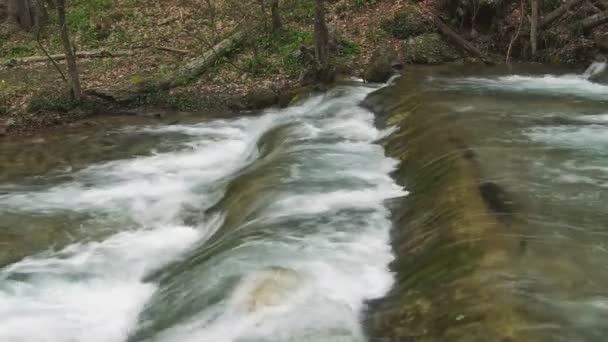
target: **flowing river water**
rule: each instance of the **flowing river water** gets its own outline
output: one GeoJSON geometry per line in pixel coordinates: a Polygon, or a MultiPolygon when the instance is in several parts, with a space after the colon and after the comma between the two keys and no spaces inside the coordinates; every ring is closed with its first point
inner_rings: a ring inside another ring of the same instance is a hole
{"type": "MultiPolygon", "coordinates": [[[[399,162],[386,156],[381,142],[394,130],[377,128],[374,114],[358,105],[379,86],[351,82],[285,109],[267,110],[259,115],[197,122],[84,130],[0,145],[0,341],[15,342],[104,341],[365,341],[364,317],[368,301],[384,296],[396,284],[388,265],[395,259],[391,249],[391,201],[408,195],[392,176],[399,162]]],[[[502,284],[512,289],[531,318],[528,328],[545,341],[603,341],[608,332],[608,206],[608,86],[593,83],[579,75],[508,75],[493,71],[474,75],[441,68],[416,70],[416,89],[424,89],[425,110],[458,116],[460,129],[466,131],[485,176],[508,191],[518,229],[505,234],[522,240],[522,259],[513,259],[513,271],[502,284]]]]}

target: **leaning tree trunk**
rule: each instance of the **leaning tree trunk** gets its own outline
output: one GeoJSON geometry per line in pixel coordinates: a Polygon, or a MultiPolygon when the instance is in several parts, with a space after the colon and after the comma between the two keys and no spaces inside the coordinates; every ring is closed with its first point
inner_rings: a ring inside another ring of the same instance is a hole
{"type": "Polygon", "coordinates": [[[272,31],[275,32],[281,29],[282,28],[282,24],[280,16],[279,7],[279,0],[271,0],[270,7],[271,5],[272,26],[272,31]]]}
{"type": "Polygon", "coordinates": [[[530,32],[531,52],[533,57],[537,56],[536,55],[537,49],[538,26],[538,0],[531,0],[531,5],[530,32]]]}
{"type": "Polygon", "coordinates": [[[583,30],[590,30],[598,26],[608,23],[608,11],[605,11],[591,16],[582,20],[581,21],[580,23],[583,30]]]}
{"type": "Polygon", "coordinates": [[[65,13],[65,0],[56,0],[56,5],[57,9],[62,41],[67,63],[72,96],[77,101],[81,99],[82,95],[75,55],[72,46],[69,35],[68,26],[67,28],[65,13]]]}
{"type": "Polygon", "coordinates": [[[563,15],[572,7],[582,2],[584,0],[568,0],[562,5],[556,9],[546,15],[543,19],[541,26],[546,26],[550,24],[554,21],[558,19],[563,15]]]}
{"type": "Polygon", "coordinates": [[[315,13],[314,32],[315,50],[316,59],[322,70],[326,70],[329,64],[329,35],[327,25],[325,19],[325,11],[324,0],[315,0],[316,4],[315,13]]]}

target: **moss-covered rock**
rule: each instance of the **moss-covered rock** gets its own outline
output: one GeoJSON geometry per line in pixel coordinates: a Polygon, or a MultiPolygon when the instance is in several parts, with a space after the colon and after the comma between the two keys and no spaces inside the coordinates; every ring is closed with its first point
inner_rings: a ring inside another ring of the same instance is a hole
{"type": "Polygon", "coordinates": [[[423,14],[419,7],[411,5],[407,6],[392,18],[384,21],[381,25],[385,31],[395,38],[400,39],[406,39],[410,37],[432,32],[434,29],[432,22],[423,14]]]}
{"type": "Polygon", "coordinates": [[[459,58],[459,54],[453,47],[443,40],[439,34],[435,33],[427,33],[415,37],[403,42],[404,55],[407,62],[421,64],[438,64],[445,62],[452,61],[459,58]]]}
{"type": "Polygon", "coordinates": [[[248,94],[244,97],[243,102],[247,109],[253,110],[257,110],[262,109],[276,105],[279,101],[279,97],[277,93],[269,89],[259,89],[248,94]]]}
{"type": "Polygon", "coordinates": [[[370,62],[364,70],[363,78],[368,82],[380,83],[385,82],[394,74],[393,65],[398,60],[398,55],[396,51],[387,47],[381,47],[373,52],[370,62]]]}
{"type": "Polygon", "coordinates": [[[363,105],[379,112],[378,122],[395,126],[394,132],[383,141],[387,155],[400,161],[400,166],[393,174],[397,181],[407,186],[410,193],[407,197],[392,203],[394,226],[392,243],[396,258],[390,266],[395,273],[396,283],[386,297],[371,303],[367,324],[367,331],[370,340],[433,342],[448,341],[537,341],[534,336],[523,328],[528,322],[526,314],[521,308],[510,290],[497,275],[514,272],[513,262],[518,256],[518,240],[504,237],[502,232],[516,230],[516,225],[502,222],[496,212],[508,211],[503,207],[498,188],[492,185],[480,186],[483,177],[479,162],[467,147],[471,142],[471,138],[458,120],[445,116],[443,110],[427,106],[434,101],[433,95],[416,86],[420,80],[407,74],[392,87],[386,87],[368,97],[363,105]]]}

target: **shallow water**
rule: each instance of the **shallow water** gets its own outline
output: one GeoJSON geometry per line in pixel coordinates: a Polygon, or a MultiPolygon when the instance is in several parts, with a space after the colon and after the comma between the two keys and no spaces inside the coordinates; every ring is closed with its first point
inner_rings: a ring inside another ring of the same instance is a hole
{"type": "MultiPolygon", "coordinates": [[[[119,128],[104,132],[80,132],[46,145],[50,150],[62,150],[40,169],[32,169],[37,157],[16,149],[19,145],[1,145],[2,155],[15,157],[3,166],[0,188],[0,243],[8,247],[0,256],[7,265],[0,269],[0,341],[290,341],[364,340],[360,320],[366,300],[382,296],[393,283],[387,264],[393,259],[389,244],[390,223],[384,199],[405,195],[388,174],[397,166],[375,142],[388,133],[374,128],[374,115],[356,105],[376,87],[358,85],[340,87],[285,110],[270,110],[257,117],[212,120],[200,123],[119,128]]],[[[43,162],[50,158],[43,151],[32,149],[43,162]]]]}
{"type": "Polygon", "coordinates": [[[421,98],[435,101],[424,101],[420,110],[433,112],[448,120],[468,137],[467,147],[472,151],[481,168],[483,182],[493,182],[506,191],[512,212],[505,213],[510,217],[498,218],[506,223],[507,231],[500,233],[505,238],[519,241],[520,251],[506,268],[498,271],[497,280],[491,285],[508,289],[512,296],[512,305],[529,320],[512,328],[527,331],[530,339],[546,341],[605,341],[608,331],[608,210],[608,85],[590,82],[584,75],[568,72],[506,74],[503,70],[490,69],[472,77],[459,72],[442,71],[435,73],[426,70],[414,71],[412,77],[421,98]]]}
{"type": "MultiPolygon", "coordinates": [[[[390,176],[397,166],[378,142],[392,131],[375,128],[373,115],[357,104],[378,87],[361,84],[344,85],[285,110],[269,110],[258,116],[197,122],[84,130],[40,140],[0,145],[0,265],[0,341],[365,341],[361,320],[368,300],[384,296],[394,283],[387,266],[393,259],[389,243],[391,223],[387,200],[408,194],[390,176]]],[[[521,250],[493,281],[513,294],[513,305],[529,320],[513,326],[542,341],[604,341],[608,333],[608,209],[608,86],[590,82],[580,73],[523,68],[513,71],[493,69],[473,70],[451,68],[411,69],[407,78],[425,110],[449,119],[466,137],[481,169],[482,181],[494,182],[506,191],[513,206],[503,238],[520,241],[521,250]]]]}

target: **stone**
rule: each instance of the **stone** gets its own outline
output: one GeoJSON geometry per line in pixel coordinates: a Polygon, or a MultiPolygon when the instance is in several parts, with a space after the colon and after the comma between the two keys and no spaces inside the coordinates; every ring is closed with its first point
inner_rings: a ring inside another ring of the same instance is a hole
{"type": "Polygon", "coordinates": [[[363,79],[368,82],[381,83],[386,82],[395,72],[394,65],[402,65],[398,60],[398,56],[396,51],[390,48],[385,47],[377,48],[372,55],[370,62],[364,70],[363,79]]]}
{"type": "Polygon", "coordinates": [[[440,64],[444,62],[448,62],[453,61],[459,58],[458,52],[450,45],[437,33],[427,33],[409,39],[403,42],[404,57],[407,62],[419,64],[440,64]]]}
{"type": "Polygon", "coordinates": [[[256,90],[248,94],[244,98],[244,103],[246,108],[252,110],[258,110],[270,107],[278,104],[279,100],[279,96],[272,90],[263,88],[263,89],[256,90]]]}

